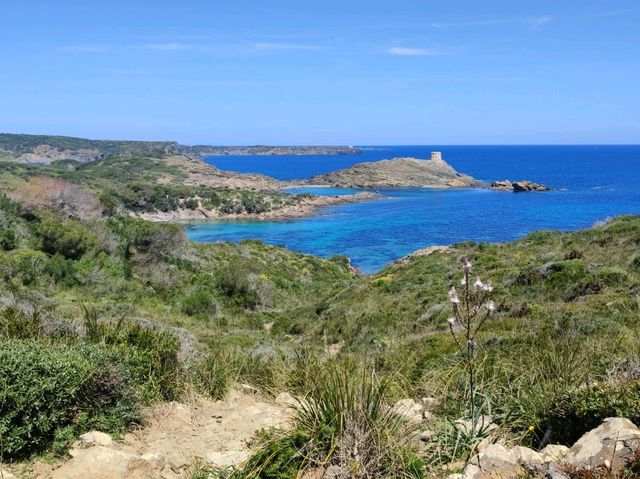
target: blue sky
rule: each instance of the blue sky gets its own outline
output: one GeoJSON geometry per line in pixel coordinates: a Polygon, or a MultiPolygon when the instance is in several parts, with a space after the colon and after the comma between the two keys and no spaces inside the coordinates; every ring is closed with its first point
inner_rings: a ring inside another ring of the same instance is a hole
{"type": "Polygon", "coordinates": [[[441,144],[640,143],[640,2],[591,0],[396,0],[286,1],[282,0],[74,1],[0,0],[0,131],[59,134],[97,138],[142,139],[174,139],[185,143],[234,144],[441,144]]]}

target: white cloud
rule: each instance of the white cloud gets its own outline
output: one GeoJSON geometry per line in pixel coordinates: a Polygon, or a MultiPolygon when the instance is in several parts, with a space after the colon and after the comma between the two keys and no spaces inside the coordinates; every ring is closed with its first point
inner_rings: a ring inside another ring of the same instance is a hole
{"type": "Polygon", "coordinates": [[[545,16],[537,16],[508,18],[491,18],[465,21],[451,22],[441,22],[431,23],[430,26],[436,28],[445,29],[453,27],[462,27],[485,26],[511,24],[523,24],[534,30],[547,23],[551,22],[555,18],[547,15],[545,16]]]}
{"type": "Polygon", "coordinates": [[[429,49],[421,48],[395,47],[392,47],[387,50],[388,53],[392,55],[403,56],[430,56],[447,55],[453,52],[450,50],[446,50],[438,48],[433,48],[429,49]]]}

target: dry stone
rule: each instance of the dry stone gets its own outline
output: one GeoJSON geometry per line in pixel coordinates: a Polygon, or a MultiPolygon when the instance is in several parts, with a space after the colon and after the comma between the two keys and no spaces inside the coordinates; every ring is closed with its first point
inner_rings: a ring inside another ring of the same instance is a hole
{"type": "Polygon", "coordinates": [[[392,408],[393,412],[404,418],[412,424],[418,424],[422,422],[424,418],[424,406],[420,403],[412,399],[401,399],[394,404],[392,408]]]}
{"type": "Polygon", "coordinates": [[[545,462],[549,462],[554,461],[558,462],[562,460],[566,456],[569,451],[569,448],[563,445],[556,445],[550,444],[541,450],[540,453],[544,461],[545,462]]]}
{"type": "Polygon", "coordinates": [[[635,454],[640,448],[640,429],[627,419],[623,418],[607,418],[601,425],[582,436],[570,449],[563,461],[572,467],[578,470],[593,469],[605,466],[615,473],[619,472],[634,458],[635,454]]]}
{"type": "Polygon", "coordinates": [[[11,473],[3,469],[0,469],[0,479],[16,479],[16,476],[15,476],[11,473]]]}
{"type": "Polygon", "coordinates": [[[487,447],[485,451],[475,456],[466,467],[463,475],[463,479],[510,479],[516,477],[526,472],[503,445],[494,444],[487,447]]]}
{"type": "Polygon", "coordinates": [[[52,473],[51,479],[142,479],[153,471],[153,465],[138,456],[122,452],[103,446],[95,446],[81,451],[77,456],[52,473]]]}

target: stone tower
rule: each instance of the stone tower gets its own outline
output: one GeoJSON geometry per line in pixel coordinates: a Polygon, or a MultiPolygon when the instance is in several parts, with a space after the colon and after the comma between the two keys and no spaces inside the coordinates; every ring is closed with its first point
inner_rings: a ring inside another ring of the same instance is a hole
{"type": "Polygon", "coordinates": [[[441,152],[431,152],[431,160],[434,161],[442,161],[442,156],[441,152]]]}

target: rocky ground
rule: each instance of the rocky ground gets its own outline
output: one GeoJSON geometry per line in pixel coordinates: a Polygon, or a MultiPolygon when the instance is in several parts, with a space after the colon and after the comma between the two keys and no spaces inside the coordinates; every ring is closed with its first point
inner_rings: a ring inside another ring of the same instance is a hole
{"type": "MultiPolygon", "coordinates": [[[[242,464],[250,454],[250,441],[259,430],[266,428],[287,428],[290,422],[290,407],[296,405],[298,400],[284,392],[273,401],[262,399],[250,386],[243,386],[223,400],[214,402],[200,398],[194,399],[190,404],[170,403],[163,404],[150,411],[145,427],[127,434],[119,441],[104,433],[95,431],[82,435],[69,451],[71,459],[55,462],[39,462],[0,467],[0,479],[175,479],[188,476],[194,463],[203,463],[224,470],[242,464]]],[[[588,432],[571,447],[550,444],[538,451],[522,446],[510,446],[500,438],[499,429],[487,415],[480,419],[483,429],[492,432],[477,446],[476,451],[467,464],[454,463],[443,466],[437,477],[452,479],[548,478],[553,479],[635,477],[628,467],[640,459],[640,429],[629,420],[622,418],[608,418],[598,427],[588,432]],[[458,469],[461,473],[446,472],[458,469]]],[[[437,403],[433,398],[424,398],[421,402],[405,398],[391,406],[395,412],[417,427],[414,441],[421,444],[434,440],[429,425],[433,417],[430,411],[437,403]]],[[[316,468],[304,474],[301,479],[334,479],[350,477],[337,466],[316,468]]],[[[459,420],[454,424],[462,431],[472,427],[470,421],[459,420]]]]}
{"type": "Polygon", "coordinates": [[[223,400],[214,402],[199,397],[189,404],[169,403],[160,405],[148,412],[148,422],[144,428],[130,432],[120,441],[114,441],[109,435],[99,432],[86,433],[70,449],[71,460],[48,463],[43,461],[11,467],[5,465],[5,476],[1,479],[13,479],[10,473],[17,479],[122,479],[144,478],[153,479],[172,479],[185,477],[190,466],[199,460],[220,468],[224,468],[239,464],[249,456],[248,442],[260,429],[274,427],[286,427],[288,418],[286,398],[278,400],[280,404],[262,399],[249,391],[235,391],[223,400]]]}

